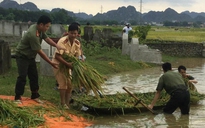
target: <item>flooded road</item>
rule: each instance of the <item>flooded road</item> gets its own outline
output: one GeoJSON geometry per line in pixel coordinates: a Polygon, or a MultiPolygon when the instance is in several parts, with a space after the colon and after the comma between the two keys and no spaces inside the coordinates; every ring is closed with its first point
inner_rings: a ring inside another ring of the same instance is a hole
{"type": "MultiPolygon", "coordinates": [[[[205,128],[205,100],[201,100],[198,104],[191,106],[190,111],[190,115],[181,115],[178,108],[173,114],[169,115],[163,114],[164,113],[154,115],[149,112],[137,113],[121,115],[97,117],[94,122],[96,124],[88,128],[205,128]]],[[[152,68],[139,70],[132,72],[127,72],[115,75],[109,78],[104,87],[106,94],[114,94],[118,92],[127,93],[121,87],[125,87],[133,93],[138,92],[154,92],[159,78],[163,73],[160,66],[152,68]]],[[[177,68],[179,65],[183,65],[187,67],[187,74],[193,75],[198,82],[199,83],[195,84],[195,85],[199,93],[205,93],[205,58],[184,58],[171,64],[173,68],[177,73],[177,68]]]]}

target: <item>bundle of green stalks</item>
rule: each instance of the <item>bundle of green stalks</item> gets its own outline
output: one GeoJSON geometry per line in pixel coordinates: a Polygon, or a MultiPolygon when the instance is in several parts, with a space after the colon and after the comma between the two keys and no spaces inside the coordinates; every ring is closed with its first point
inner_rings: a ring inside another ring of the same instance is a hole
{"type": "Polygon", "coordinates": [[[64,60],[65,60],[68,62],[72,62],[72,67],[73,65],[72,71],[72,75],[69,74],[69,68],[66,66],[60,63],[59,68],[60,71],[64,74],[66,78],[71,78],[72,86],[73,84],[74,88],[80,88],[78,89],[84,88],[88,94],[91,90],[92,90],[95,95],[95,96],[99,98],[99,96],[103,94],[103,91],[101,86],[104,82],[104,77],[95,69],[90,65],[87,63],[82,61],[75,57],[71,55],[65,54],[65,52],[62,56],[64,60]]]}
{"type": "Polygon", "coordinates": [[[36,127],[44,123],[45,121],[42,114],[41,116],[40,114],[35,112],[31,109],[28,107],[19,107],[11,101],[7,100],[0,99],[0,126],[14,127],[19,128],[32,127],[36,127]]]}

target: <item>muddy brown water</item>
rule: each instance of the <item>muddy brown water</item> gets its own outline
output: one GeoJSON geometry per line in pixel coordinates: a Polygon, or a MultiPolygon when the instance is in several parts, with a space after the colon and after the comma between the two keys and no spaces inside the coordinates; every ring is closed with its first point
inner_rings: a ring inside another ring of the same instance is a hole
{"type": "MultiPolygon", "coordinates": [[[[87,128],[205,128],[205,99],[200,101],[195,105],[191,105],[190,110],[190,115],[181,115],[178,108],[172,115],[168,115],[161,113],[155,115],[149,112],[149,111],[141,113],[131,113],[123,115],[105,115],[97,117],[94,121],[94,125],[87,128]]],[[[104,89],[106,94],[114,94],[118,92],[127,93],[121,87],[125,87],[131,92],[154,92],[159,78],[163,73],[160,66],[152,68],[139,70],[131,72],[127,72],[119,74],[114,75],[107,80],[104,89]]],[[[195,86],[196,86],[199,93],[205,93],[205,58],[184,58],[172,63],[173,68],[176,72],[179,65],[183,65],[187,67],[187,73],[195,77],[198,82],[195,86]]]]}

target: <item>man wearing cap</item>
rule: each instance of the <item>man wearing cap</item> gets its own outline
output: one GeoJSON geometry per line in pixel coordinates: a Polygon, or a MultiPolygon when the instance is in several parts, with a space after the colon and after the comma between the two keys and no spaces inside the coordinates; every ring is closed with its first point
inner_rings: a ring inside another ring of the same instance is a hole
{"type": "Polygon", "coordinates": [[[132,28],[132,26],[131,28],[129,23],[126,23],[125,27],[123,29],[123,33],[124,33],[128,34],[130,30],[131,32],[132,28]]]}

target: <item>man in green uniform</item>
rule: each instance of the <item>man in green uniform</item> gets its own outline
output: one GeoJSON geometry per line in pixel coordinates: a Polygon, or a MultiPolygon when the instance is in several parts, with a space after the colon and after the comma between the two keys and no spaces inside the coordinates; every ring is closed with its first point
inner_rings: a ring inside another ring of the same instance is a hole
{"type": "Polygon", "coordinates": [[[21,98],[22,94],[23,95],[26,82],[26,78],[28,74],[31,93],[31,99],[35,100],[37,102],[42,103],[42,101],[38,99],[40,96],[38,92],[39,88],[38,79],[38,75],[37,68],[35,60],[37,54],[38,54],[46,61],[52,66],[57,69],[57,64],[51,61],[43,51],[42,52],[41,45],[42,39],[44,39],[50,45],[55,47],[59,50],[64,49],[59,46],[47,36],[45,32],[48,30],[51,24],[51,20],[48,16],[42,15],[38,20],[37,24],[31,25],[28,30],[24,35],[21,40],[16,49],[16,61],[18,69],[18,74],[19,74],[16,82],[15,91],[15,101],[18,103],[22,103],[21,98]]]}
{"type": "Polygon", "coordinates": [[[177,72],[170,71],[172,70],[171,64],[167,62],[162,65],[162,66],[164,73],[160,78],[156,89],[157,91],[155,94],[154,98],[150,105],[147,106],[152,109],[156,102],[160,96],[161,91],[164,89],[170,95],[170,99],[163,110],[166,113],[171,114],[179,107],[181,111],[182,114],[189,114],[190,106],[190,96],[189,91],[182,78],[181,74],[180,74],[177,72]]]}

